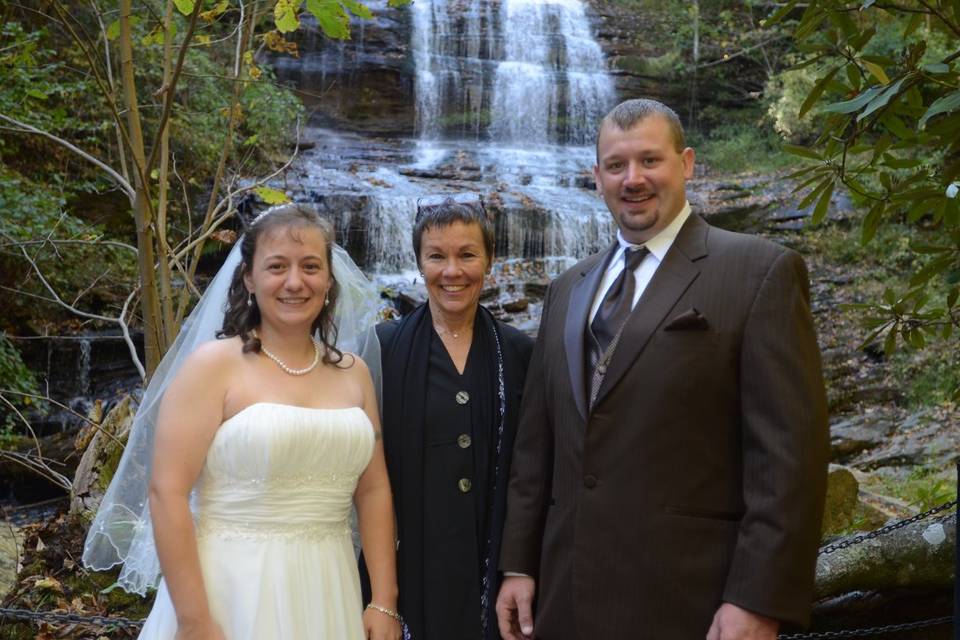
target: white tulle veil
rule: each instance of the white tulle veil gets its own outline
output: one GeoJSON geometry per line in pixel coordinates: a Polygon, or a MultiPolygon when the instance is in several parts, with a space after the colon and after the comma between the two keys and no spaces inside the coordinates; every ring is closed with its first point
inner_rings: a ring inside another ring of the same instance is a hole
{"type": "MultiPolygon", "coordinates": [[[[103,570],[122,564],[117,584],[129,592],[144,595],[159,583],[160,567],[155,547],[147,494],[152,463],[155,427],[161,399],[185,360],[200,344],[216,338],[215,334],[222,326],[232,277],[241,260],[241,241],[238,240],[220,269],[183,325],[177,338],[152,376],[136,413],[125,450],[88,533],[83,551],[83,564],[90,569],[103,570]]],[[[332,272],[340,288],[333,319],[338,330],[336,343],[337,349],[361,354],[372,372],[379,395],[380,352],[373,328],[378,320],[381,306],[379,292],[341,247],[334,245],[332,253],[332,272]]],[[[196,517],[196,503],[191,499],[191,509],[196,517]]]]}

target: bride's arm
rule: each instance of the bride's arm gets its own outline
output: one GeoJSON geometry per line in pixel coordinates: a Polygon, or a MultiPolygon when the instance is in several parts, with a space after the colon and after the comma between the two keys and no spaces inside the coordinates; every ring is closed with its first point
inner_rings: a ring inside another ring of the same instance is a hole
{"type": "MultiPolygon", "coordinates": [[[[361,359],[357,358],[355,368],[363,386],[364,408],[377,434],[374,453],[357,486],[354,497],[358,516],[362,549],[370,578],[371,590],[371,603],[377,607],[396,613],[398,593],[396,571],[395,526],[391,490],[384,457],[379,416],[375,394],[368,369],[361,359]]],[[[376,609],[369,609],[364,612],[364,619],[388,634],[370,637],[399,637],[399,626],[385,613],[376,609]]]]}
{"type": "Polygon", "coordinates": [[[149,501],[157,550],[162,572],[176,613],[178,624],[178,637],[218,637],[210,613],[202,576],[194,528],[188,501],[189,495],[201,470],[209,446],[223,417],[224,383],[223,357],[218,343],[210,343],[191,355],[165,393],[158,416],[153,467],[149,490],[149,501]]]}

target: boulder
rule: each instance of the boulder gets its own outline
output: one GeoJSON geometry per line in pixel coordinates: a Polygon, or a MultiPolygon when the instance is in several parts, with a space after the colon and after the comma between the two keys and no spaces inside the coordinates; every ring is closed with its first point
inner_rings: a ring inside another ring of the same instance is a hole
{"type": "Polygon", "coordinates": [[[858,504],[859,483],[851,471],[839,465],[831,465],[828,474],[828,482],[822,528],[823,535],[834,535],[851,527],[858,504]]]}
{"type": "Polygon", "coordinates": [[[896,424],[888,418],[881,416],[858,415],[830,425],[831,445],[832,460],[844,460],[865,450],[883,445],[896,428],[896,424]]]}

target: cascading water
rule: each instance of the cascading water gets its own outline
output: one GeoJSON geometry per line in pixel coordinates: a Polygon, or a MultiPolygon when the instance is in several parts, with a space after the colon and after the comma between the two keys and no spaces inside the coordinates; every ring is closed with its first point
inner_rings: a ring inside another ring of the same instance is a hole
{"type": "MultiPolygon", "coordinates": [[[[473,191],[481,194],[496,212],[497,258],[581,257],[603,246],[612,239],[614,227],[602,202],[587,187],[592,186],[593,142],[598,122],[617,98],[599,45],[592,36],[585,4],[580,0],[417,0],[406,9],[409,28],[408,58],[413,64],[413,141],[320,129],[305,132],[315,147],[304,154],[298,199],[311,200],[336,220],[340,238],[369,273],[415,275],[409,240],[418,198],[427,194],[473,191]]],[[[342,55],[342,45],[324,45],[342,55]]],[[[341,83],[351,75],[340,71],[341,83]]]]}

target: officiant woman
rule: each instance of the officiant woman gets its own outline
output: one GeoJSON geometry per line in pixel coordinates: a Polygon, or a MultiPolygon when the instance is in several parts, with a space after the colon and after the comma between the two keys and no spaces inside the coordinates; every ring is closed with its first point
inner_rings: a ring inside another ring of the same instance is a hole
{"type": "Polygon", "coordinates": [[[533,342],[529,337],[497,319],[478,302],[494,256],[494,227],[479,198],[470,194],[460,197],[424,198],[419,202],[412,236],[413,250],[427,289],[428,300],[403,319],[378,325],[383,371],[383,428],[385,452],[393,492],[398,526],[398,557],[399,608],[414,640],[483,640],[499,638],[494,605],[500,582],[498,563],[507,484],[522,391],[533,342]]]}

